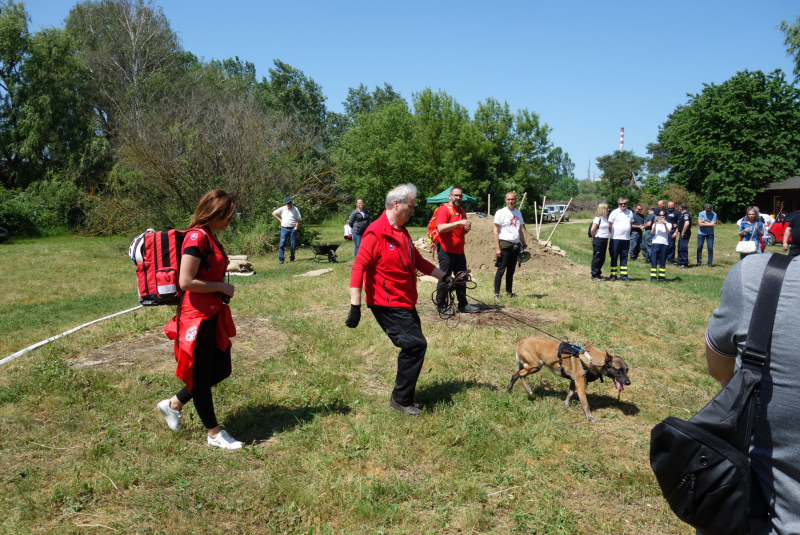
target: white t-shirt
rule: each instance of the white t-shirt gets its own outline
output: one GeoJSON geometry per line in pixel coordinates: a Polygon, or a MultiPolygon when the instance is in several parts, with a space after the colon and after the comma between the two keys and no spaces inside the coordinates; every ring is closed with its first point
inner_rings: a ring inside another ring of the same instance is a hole
{"type": "Polygon", "coordinates": [[[352,229],[349,224],[346,223],[344,226],[344,237],[348,237],[352,236],[352,229]]]}
{"type": "Polygon", "coordinates": [[[290,210],[286,206],[282,206],[274,211],[272,215],[281,216],[281,227],[294,227],[301,218],[301,215],[298,209],[294,205],[290,210]]]}
{"type": "Polygon", "coordinates": [[[594,218],[593,223],[597,225],[597,228],[595,232],[595,238],[605,239],[609,237],[608,224],[608,219],[604,217],[598,217],[600,216],[594,218]]]}
{"type": "Polygon", "coordinates": [[[494,224],[500,226],[499,239],[515,243],[519,243],[519,234],[520,228],[524,223],[521,213],[516,209],[512,211],[507,208],[502,208],[496,212],[494,219],[494,224]]]}
{"type": "Polygon", "coordinates": [[[622,210],[618,208],[611,212],[608,218],[608,222],[612,225],[612,230],[613,236],[610,238],[617,240],[630,240],[631,226],[633,219],[633,213],[630,209],[622,210]]]}
{"type": "Polygon", "coordinates": [[[664,223],[654,223],[651,230],[652,230],[654,234],[652,242],[653,245],[668,245],[668,236],[672,229],[672,224],[666,222],[664,223]]]}

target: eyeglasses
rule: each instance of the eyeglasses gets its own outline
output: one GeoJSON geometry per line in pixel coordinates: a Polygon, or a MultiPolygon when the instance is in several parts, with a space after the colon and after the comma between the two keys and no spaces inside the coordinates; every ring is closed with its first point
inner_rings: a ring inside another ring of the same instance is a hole
{"type": "Polygon", "coordinates": [[[627,203],[623,202],[618,203],[620,206],[627,205],[627,203]]]}
{"type": "Polygon", "coordinates": [[[463,197],[463,194],[450,194],[454,197],[461,198],[463,197]]]}

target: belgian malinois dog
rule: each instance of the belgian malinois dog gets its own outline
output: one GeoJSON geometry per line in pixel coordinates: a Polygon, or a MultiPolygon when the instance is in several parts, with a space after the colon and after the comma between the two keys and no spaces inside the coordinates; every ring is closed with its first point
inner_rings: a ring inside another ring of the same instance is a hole
{"type": "Polygon", "coordinates": [[[571,381],[565,401],[565,408],[569,408],[572,397],[577,392],[587,420],[591,423],[596,423],[596,419],[592,416],[585,391],[587,383],[600,379],[604,376],[611,378],[618,392],[622,392],[624,387],[631,384],[627,374],[628,366],[621,357],[612,355],[591,345],[585,346],[583,352],[575,350],[568,345],[562,346],[562,354],[559,358],[559,341],[553,339],[534,337],[520,339],[515,358],[520,369],[512,376],[507,392],[511,391],[517,379],[521,379],[528,394],[532,396],[533,392],[525,377],[538,371],[546,365],[552,373],[565,377],[571,381]],[[567,349],[576,354],[568,354],[567,349]]]}

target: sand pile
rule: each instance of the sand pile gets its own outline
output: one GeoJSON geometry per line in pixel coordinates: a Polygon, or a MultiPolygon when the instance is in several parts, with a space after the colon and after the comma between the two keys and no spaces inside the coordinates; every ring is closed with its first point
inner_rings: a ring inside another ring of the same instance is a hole
{"type": "MultiPolygon", "coordinates": [[[[493,233],[494,225],[492,216],[482,218],[472,212],[467,218],[472,222],[472,229],[466,237],[465,252],[468,268],[474,271],[494,271],[496,258],[493,233]]],[[[528,250],[532,255],[530,260],[517,267],[517,273],[521,274],[542,272],[547,273],[559,273],[565,271],[582,272],[586,269],[577,265],[564,257],[564,253],[556,246],[549,246],[545,248],[543,244],[534,243],[533,224],[531,223],[525,233],[528,250]]],[[[424,258],[431,260],[430,245],[425,237],[414,243],[424,258]]],[[[438,260],[434,259],[433,263],[438,265],[438,260]]],[[[542,237],[547,238],[548,233],[542,237]]]]}

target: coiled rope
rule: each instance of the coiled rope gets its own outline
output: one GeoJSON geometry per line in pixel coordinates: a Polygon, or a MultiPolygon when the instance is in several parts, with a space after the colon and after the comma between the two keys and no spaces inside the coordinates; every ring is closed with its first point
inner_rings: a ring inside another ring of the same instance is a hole
{"type": "Polygon", "coordinates": [[[439,292],[438,288],[432,292],[431,300],[437,307],[440,319],[447,322],[448,327],[454,328],[460,323],[459,312],[457,304],[456,285],[463,285],[466,297],[485,306],[489,310],[502,314],[518,322],[544,334],[556,340],[570,345],[574,348],[584,351],[584,347],[577,345],[573,345],[566,339],[562,339],[554,335],[520,319],[502,310],[499,305],[486,303],[466,293],[467,289],[471,290],[477,288],[477,283],[471,279],[471,271],[469,270],[457,273],[453,280],[455,283],[443,289],[444,294],[440,305],[437,299],[439,292]]]}

